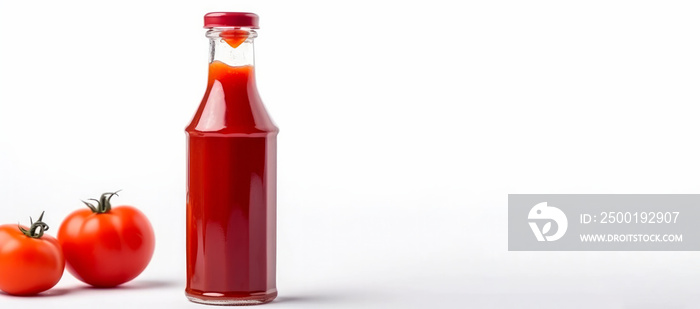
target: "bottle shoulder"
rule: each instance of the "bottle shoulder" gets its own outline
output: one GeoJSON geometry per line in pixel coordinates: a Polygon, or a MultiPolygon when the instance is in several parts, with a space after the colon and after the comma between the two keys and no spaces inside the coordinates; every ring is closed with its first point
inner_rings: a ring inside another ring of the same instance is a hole
{"type": "Polygon", "coordinates": [[[220,136],[225,135],[238,136],[269,135],[278,133],[279,129],[275,124],[267,113],[258,113],[254,115],[250,113],[237,113],[229,110],[228,114],[210,115],[206,115],[206,117],[195,117],[189,125],[184,130],[191,135],[213,135],[220,136]]]}
{"type": "Polygon", "coordinates": [[[230,66],[221,62],[216,61],[211,63],[207,87],[202,100],[190,124],[186,129],[190,135],[255,135],[275,133],[279,131],[269,115],[258,93],[255,81],[253,66],[230,66]]]}
{"type": "Polygon", "coordinates": [[[273,121],[256,92],[252,93],[231,92],[223,93],[218,93],[215,88],[213,91],[207,91],[201,103],[190,124],[187,126],[185,131],[191,135],[236,136],[244,136],[276,134],[279,130],[273,121]]]}

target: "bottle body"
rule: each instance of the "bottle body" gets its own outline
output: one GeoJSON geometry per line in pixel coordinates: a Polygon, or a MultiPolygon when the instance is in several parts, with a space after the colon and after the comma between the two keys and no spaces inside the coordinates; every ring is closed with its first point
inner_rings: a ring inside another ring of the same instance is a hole
{"type": "MultiPolygon", "coordinates": [[[[209,70],[209,80],[204,98],[192,122],[186,129],[188,137],[187,224],[187,279],[186,294],[189,299],[198,303],[241,305],[265,303],[275,298],[277,294],[275,282],[276,252],[276,141],[278,130],[267,113],[257,92],[252,63],[239,65],[212,57],[209,70]]],[[[252,54],[252,40],[235,47],[233,54],[244,53],[248,43],[252,54]]],[[[234,47],[226,45],[213,46],[226,43],[223,39],[213,43],[212,48],[225,49],[234,47]]]]}
{"type": "Polygon", "coordinates": [[[266,136],[240,137],[213,136],[189,136],[189,171],[187,211],[187,296],[197,302],[224,304],[235,304],[262,303],[272,300],[276,296],[275,275],[276,211],[275,206],[276,134],[272,133],[266,136]]]}

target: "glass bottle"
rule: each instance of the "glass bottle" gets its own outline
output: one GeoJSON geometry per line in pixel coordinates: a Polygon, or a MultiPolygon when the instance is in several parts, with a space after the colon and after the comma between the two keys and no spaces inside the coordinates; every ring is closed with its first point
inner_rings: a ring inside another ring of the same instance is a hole
{"type": "Polygon", "coordinates": [[[276,138],[278,130],[265,109],[258,93],[255,80],[253,39],[257,36],[258,16],[253,13],[207,13],[204,18],[210,45],[209,72],[207,88],[202,101],[191,123],[186,129],[188,140],[187,225],[187,274],[186,297],[193,302],[222,305],[240,305],[259,304],[271,301],[276,297],[276,138]]]}

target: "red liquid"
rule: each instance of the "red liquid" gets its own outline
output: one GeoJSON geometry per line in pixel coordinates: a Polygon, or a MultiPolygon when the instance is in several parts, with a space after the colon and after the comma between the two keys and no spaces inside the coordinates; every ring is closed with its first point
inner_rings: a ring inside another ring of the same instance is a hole
{"type": "Polygon", "coordinates": [[[248,38],[250,33],[248,31],[237,29],[231,30],[223,31],[220,35],[224,41],[226,41],[231,47],[236,48],[242,44],[248,38]]]}
{"type": "Polygon", "coordinates": [[[253,66],[232,67],[217,61],[210,64],[208,86],[203,100],[192,122],[186,129],[189,137],[187,217],[187,282],[186,293],[190,296],[211,301],[248,300],[264,302],[272,300],[277,294],[275,283],[276,203],[276,137],[278,130],[272,122],[263,105],[257,92],[253,66]]]}

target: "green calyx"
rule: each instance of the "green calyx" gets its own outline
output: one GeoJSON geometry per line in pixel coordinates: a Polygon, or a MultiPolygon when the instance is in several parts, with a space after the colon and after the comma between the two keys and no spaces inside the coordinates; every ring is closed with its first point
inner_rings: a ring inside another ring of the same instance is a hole
{"type": "Polygon", "coordinates": [[[18,224],[19,230],[25,235],[32,238],[37,238],[37,239],[42,237],[45,231],[46,231],[50,228],[46,223],[42,222],[44,211],[42,213],[37,221],[33,222],[32,218],[30,216],[30,226],[29,230],[24,229],[23,227],[18,224]]]}
{"type": "Polygon", "coordinates": [[[118,193],[122,190],[118,190],[114,192],[108,192],[101,195],[100,199],[88,199],[97,203],[97,205],[84,201],[81,201],[94,212],[93,213],[99,214],[108,213],[111,209],[111,205],[110,201],[113,196],[118,196],[118,193]]]}

